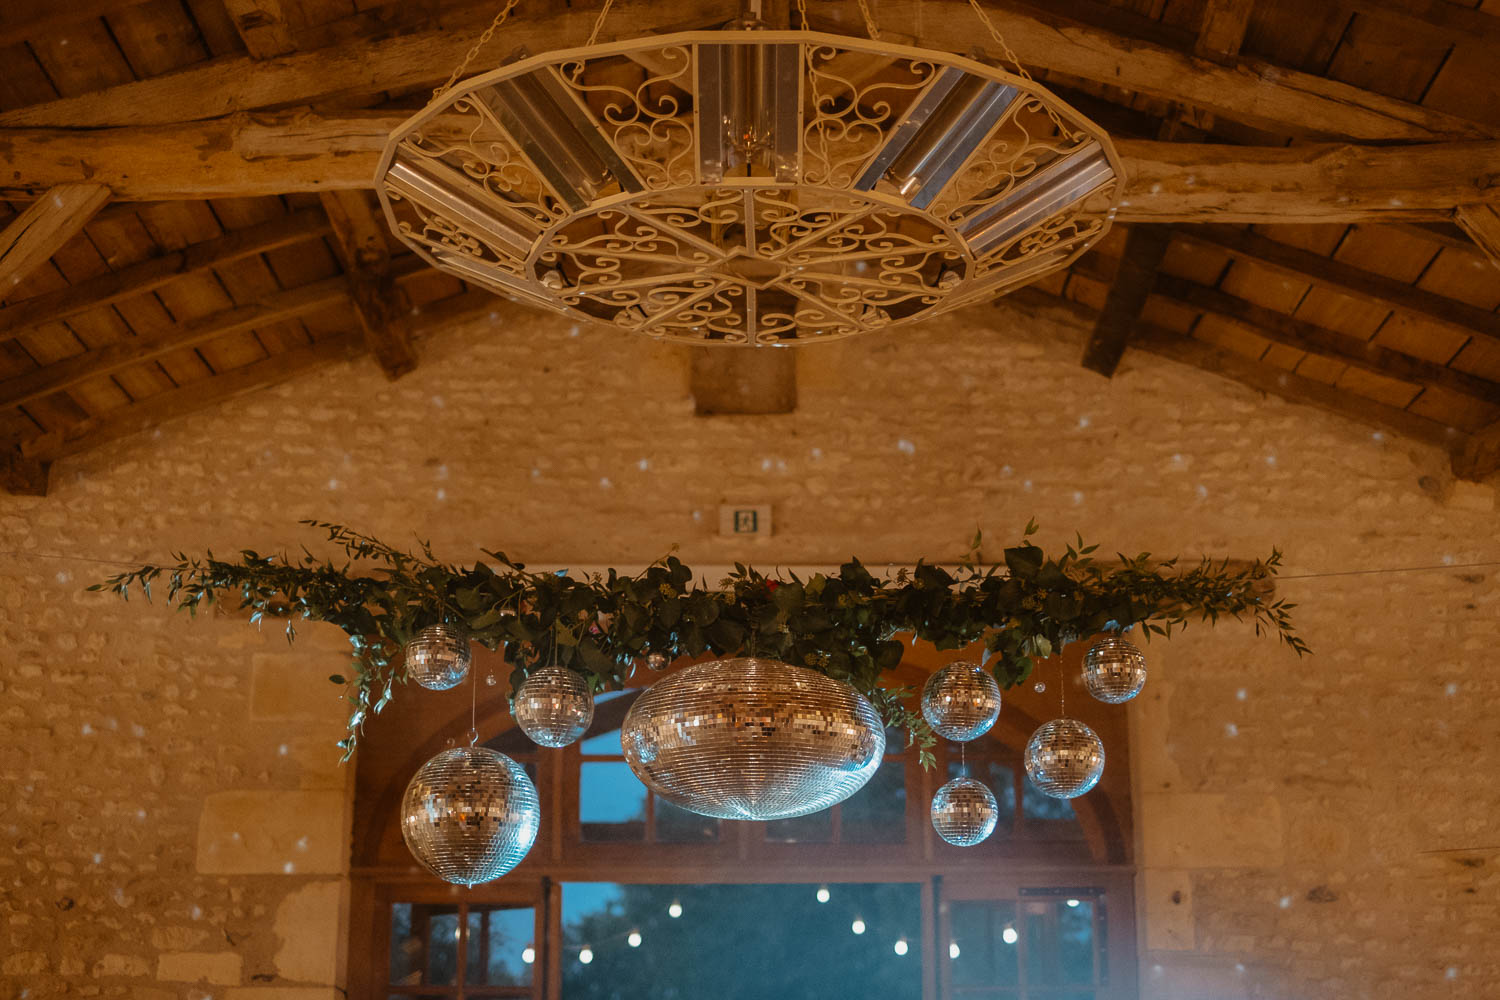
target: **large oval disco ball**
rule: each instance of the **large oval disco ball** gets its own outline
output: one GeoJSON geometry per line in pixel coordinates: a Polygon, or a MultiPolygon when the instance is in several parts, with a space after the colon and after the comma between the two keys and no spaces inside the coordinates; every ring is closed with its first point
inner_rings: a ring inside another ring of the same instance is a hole
{"type": "Polygon", "coordinates": [[[403,796],[401,811],[402,836],[414,857],[436,876],[455,884],[472,886],[504,876],[523,860],[535,841],[540,826],[540,806],[536,789],[525,770],[511,758],[484,747],[449,748],[426,762],[413,776],[403,796]]]}
{"type": "Polygon", "coordinates": [[[885,749],[884,725],[872,704],[852,687],[813,671],[773,660],[750,657],[705,662],[666,677],[645,691],[629,710],[621,730],[625,758],[636,775],[661,798],[691,812],[714,818],[763,821],[796,817],[819,811],[850,797],[868,782],[880,765],[885,749]]]}

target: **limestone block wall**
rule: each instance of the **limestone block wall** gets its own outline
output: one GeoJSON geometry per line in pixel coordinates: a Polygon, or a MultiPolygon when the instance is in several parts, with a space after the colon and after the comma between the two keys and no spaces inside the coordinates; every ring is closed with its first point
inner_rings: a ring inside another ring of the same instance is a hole
{"type": "Polygon", "coordinates": [[[339,520],[399,542],[422,535],[447,559],[472,560],[482,544],[537,564],[640,564],[677,547],[688,563],[803,563],[956,558],[977,526],[999,545],[1035,514],[1047,545],[1081,532],[1110,549],[1254,557],[1282,544],[1291,576],[1387,567],[1452,566],[1425,573],[1286,580],[1315,657],[1305,661],[1233,624],[1151,645],[1152,680],[1133,714],[1143,997],[1491,998],[1499,986],[1497,677],[1489,664],[1500,608],[1494,571],[1462,566],[1500,557],[1491,491],[1448,485],[1443,455],[1189,370],[1134,355],[1111,383],[1077,366],[1083,332],[1064,317],[985,308],[939,326],[802,351],[794,415],[696,419],[682,355],[661,346],[500,307],[495,319],[426,342],[418,371],[391,385],[369,364],[339,366],[64,463],[48,499],[0,498],[0,929],[0,997],[121,996],[146,1000],[320,1000],[338,995],[350,772],[336,764],[343,636],[308,626],[295,647],[230,615],[196,620],[81,590],[110,566],[75,559],[162,559],[172,550],[279,549],[315,540],[293,524],[298,516],[339,520]],[[762,543],[717,538],[722,501],[771,503],[777,535],[762,543]]]}

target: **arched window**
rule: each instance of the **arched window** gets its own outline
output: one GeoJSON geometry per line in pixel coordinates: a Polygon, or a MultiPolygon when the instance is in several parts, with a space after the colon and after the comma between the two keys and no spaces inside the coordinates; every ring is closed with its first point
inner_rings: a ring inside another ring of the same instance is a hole
{"type": "MultiPolygon", "coordinates": [[[[526,862],[502,880],[467,891],[441,883],[415,866],[401,841],[396,811],[404,784],[420,763],[469,729],[469,691],[412,693],[399,701],[401,713],[377,719],[358,761],[352,906],[351,997],[385,1000],[529,997],[538,1000],[840,1000],[844,997],[878,1000],[1121,1000],[1137,996],[1133,918],[1128,747],[1124,710],[1097,704],[1069,686],[1068,714],[1085,720],[1103,736],[1109,756],[1105,779],[1094,792],[1069,804],[1041,796],[1023,779],[1021,752],[1034,727],[1057,714],[1058,677],[1078,675],[1078,653],[1039,670],[1050,688],[1007,691],[1000,722],[990,735],[963,748],[939,746],[937,767],[929,772],[893,737],[884,766],[860,793],[826,813],[774,823],[718,821],[687,813],[651,795],[624,764],[617,731],[639,689],[600,696],[593,727],[579,743],[559,751],[538,749],[511,725],[500,690],[479,682],[481,739],[524,764],[537,782],[543,809],[542,833],[526,862]],[[936,787],[963,768],[994,789],[1002,811],[997,833],[978,848],[960,849],[942,842],[931,829],[927,808],[936,787]]],[[[902,681],[917,689],[931,670],[958,656],[916,647],[901,668],[902,681]]],[[[474,670],[504,677],[509,669],[481,653],[474,670]]]]}

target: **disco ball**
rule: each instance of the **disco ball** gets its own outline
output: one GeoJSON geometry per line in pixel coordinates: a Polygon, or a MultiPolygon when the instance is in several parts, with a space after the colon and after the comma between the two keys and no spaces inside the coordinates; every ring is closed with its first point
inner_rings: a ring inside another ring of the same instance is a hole
{"type": "Polygon", "coordinates": [[[998,806],[996,798],[987,786],[972,777],[958,777],[941,786],[934,795],[930,811],[933,827],[943,840],[955,846],[968,847],[981,843],[993,833],[998,820],[998,806]]]}
{"type": "Polygon", "coordinates": [[[931,676],[925,684],[922,694],[922,714],[935,732],[947,739],[957,742],[967,742],[982,736],[992,728],[1001,710],[1001,694],[997,682],[977,663],[960,661],[948,665],[931,676]]]}
{"type": "Polygon", "coordinates": [[[647,689],[630,708],[621,730],[625,757],[634,773],[664,800],[697,814],[716,818],[765,821],[803,816],[829,807],[857,793],[878,769],[886,747],[882,719],[868,700],[852,687],[813,671],[773,660],[749,657],[704,662],[670,675],[647,689]]]}
{"type": "Polygon", "coordinates": [[[1102,742],[1090,727],[1076,720],[1060,719],[1045,723],[1034,732],[1027,745],[1024,755],[1024,766],[1029,779],[1038,790],[1051,797],[1069,799],[1085,794],[1096,786],[1102,774],[1105,762],[1105,750],[1102,742]]]}
{"type": "Polygon", "coordinates": [[[469,670],[471,655],[467,636],[460,626],[437,624],[425,628],[405,645],[405,662],[408,675],[424,688],[438,691],[451,689],[464,680],[469,670]]]}
{"type": "Polygon", "coordinates": [[[579,673],[558,665],[551,665],[533,673],[523,682],[516,694],[513,714],[519,726],[532,741],[544,747],[559,748],[573,743],[587,730],[594,717],[594,700],[587,681],[579,673]]]}
{"type": "Polygon", "coordinates": [[[443,751],[425,763],[408,784],[402,800],[401,819],[403,838],[414,857],[429,871],[448,882],[468,886],[494,880],[508,873],[526,857],[537,835],[540,821],[539,799],[534,785],[522,767],[510,758],[484,747],[461,747],[443,751]]]}
{"type": "Polygon", "coordinates": [[[670,662],[668,657],[664,654],[657,652],[647,654],[645,661],[648,668],[653,671],[658,672],[666,669],[670,662]]]}
{"type": "Polygon", "coordinates": [[[1096,642],[1086,651],[1083,668],[1085,684],[1091,695],[1101,701],[1117,705],[1129,701],[1141,691],[1147,677],[1146,660],[1141,650],[1128,640],[1118,635],[1110,635],[1096,642]]]}

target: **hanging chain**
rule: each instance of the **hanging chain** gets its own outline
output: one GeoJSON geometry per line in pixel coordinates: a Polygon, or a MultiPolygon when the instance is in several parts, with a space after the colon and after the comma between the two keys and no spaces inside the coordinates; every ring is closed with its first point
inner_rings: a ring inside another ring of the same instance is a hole
{"type": "MultiPolygon", "coordinates": [[[[1035,80],[1021,63],[1018,57],[1005,40],[1002,34],[989,15],[980,4],[979,0],[970,0],[970,5],[995,42],[999,45],[1005,57],[1015,69],[1016,74],[1029,83],[1035,84],[1035,80]]],[[[1051,106],[1045,101],[1040,101],[1045,112],[1063,136],[1069,135],[1069,131],[1051,106]]]]}
{"type": "Polygon", "coordinates": [[[471,727],[468,733],[470,747],[474,747],[477,743],[478,738],[477,723],[477,666],[471,661],[469,668],[469,676],[471,692],[471,727]]]}
{"type": "Polygon", "coordinates": [[[613,0],[605,0],[602,8],[594,23],[585,45],[590,46],[595,44],[612,6],[613,0]]]}
{"type": "Polygon", "coordinates": [[[1060,699],[1060,712],[1062,718],[1067,718],[1066,709],[1066,675],[1062,663],[1062,659],[1059,655],[1058,660],[1058,683],[1060,699]]]}
{"type": "Polygon", "coordinates": [[[801,29],[805,31],[810,30],[806,0],[798,0],[798,7],[801,19],[801,29]]]}
{"type": "Polygon", "coordinates": [[[484,46],[488,43],[495,33],[503,24],[520,0],[508,0],[475,44],[467,53],[459,65],[455,68],[445,84],[433,91],[434,100],[452,88],[484,46]]]}
{"type": "Polygon", "coordinates": [[[880,40],[880,34],[870,7],[867,0],[858,0],[858,4],[864,19],[867,29],[869,35],[872,40],[880,40]]]}

